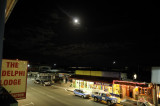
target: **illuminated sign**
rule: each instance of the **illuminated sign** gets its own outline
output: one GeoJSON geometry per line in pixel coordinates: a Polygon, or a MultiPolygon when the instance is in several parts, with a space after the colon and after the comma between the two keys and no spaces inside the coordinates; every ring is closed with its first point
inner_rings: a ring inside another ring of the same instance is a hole
{"type": "Polygon", "coordinates": [[[15,60],[11,60],[3,59],[2,62],[1,76],[1,80],[0,82],[1,86],[3,86],[11,95],[17,99],[22,99],[26,98],[26,94],[27,78],[27,66],[28,62],[26,61],[15,60]]]}
{"type": "Polygon", "coordinates": [[[112,86],[112,84],[104,83],[102,84],[105,86],[112,86]]]}

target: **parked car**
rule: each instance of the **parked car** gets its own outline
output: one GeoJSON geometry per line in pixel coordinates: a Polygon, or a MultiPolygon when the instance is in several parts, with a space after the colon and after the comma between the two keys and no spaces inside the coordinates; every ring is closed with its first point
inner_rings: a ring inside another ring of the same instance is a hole
{"type": "Polygon", "coordinates": [[[50,81],[46,80],[42,80],[41,83],[43,86],[47,86],[51,85],[50,81]]]}
{"type": "Polygon", "coordinates": [[[102,92],[104,93],[101,92],[97,92],[91,95],[91,97],[95,99],[94,100],[95,102],[102,101],[102,100],[107,102],[107,106],[108,104],[109,106],[113,104],[117,104],[117,100],[118,101],[116,97],[114,97],[108,92],[102,92]]]}
{"type": "Polygon", "coordinates": [[[40,84],[41,82],[41,80],[37,79],[38,80],[34,80],[35,85],[36,84],[40,84]]]}
{"type": "Polygon", "coordinates": [[[79,97],[85,98],[89,98],[90,96],[90,95],[87,91],[79,89],[75,89],[74,91],[74,95],[81,96],[79,97]]]}

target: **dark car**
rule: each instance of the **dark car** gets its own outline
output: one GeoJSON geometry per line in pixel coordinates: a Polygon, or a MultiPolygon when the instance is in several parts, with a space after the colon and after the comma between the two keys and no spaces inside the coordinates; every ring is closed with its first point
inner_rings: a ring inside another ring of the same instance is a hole
{"type": "Polygon", "coordinates": [[[41,82],[41,80],[38,80],[38,79],[33,82],[36,84],[40,84],[41,82]]]}

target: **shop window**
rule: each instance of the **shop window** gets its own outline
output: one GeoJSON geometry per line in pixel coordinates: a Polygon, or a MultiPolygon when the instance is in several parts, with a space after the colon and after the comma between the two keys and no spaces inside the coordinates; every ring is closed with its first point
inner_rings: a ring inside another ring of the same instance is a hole
{"type": "Polygon", "coordinates": [[[151,95],[151,89],[148,89],[147,95],[151,95]]]}
{"type": "Polygon", "coordinates": [[[110,86],[105,86],[105,90],[104,91],[111,93],[112,93],[112,87],[110,86]]]}
{"type": "Polygon", "coordinates": [[[81,88],[84,88],[84,82],[82,80],[81,84],[81,88]]]}
{"type": "Polygon", "coordinates": [[[118,84],[113,84],[113,92],[114,94],[118,94],[119,96],[120,92],[120,85],[118,84]]]}
{"type": "Polygon", "coordinates": [[[139,90],[139,94],[147,95],[151,95],[151,89],[143,88],[140,87],[139,90]]]}
{"type": "Polygon", "coordinates": [[[85,88],[87,88],[87,82],[85,82],[85,88]]]}
{"type": "Polygon", "coordinates": [[[142,94],[142,88],[139,88],[139,94],[142,94]]]}
{"type": "Polygon", "coordinates": [[[101,90],[101,85],[97,85],[97,89],[101,90]]]}
{"type": "Polygon", "coordinates": [[[94,83],[92,82],[87,83],[89,84],[88,87],[89,89],[93,89],[94,87],[94,83]]]}
{"type": "Polygon", "coordinates": [[[144,94],[144,89],[142,89],[142,94],[144,94]]]}
{"type": "Polygon", "coordinates": [[[76,88],[79,88],[80,86],[79,80],[76,80],[76,88]]]}
{"type": "Polygon", "coordinates": [[[147,89],[144,89],[145,93],[146,96],[147,94],[147,89]]]}

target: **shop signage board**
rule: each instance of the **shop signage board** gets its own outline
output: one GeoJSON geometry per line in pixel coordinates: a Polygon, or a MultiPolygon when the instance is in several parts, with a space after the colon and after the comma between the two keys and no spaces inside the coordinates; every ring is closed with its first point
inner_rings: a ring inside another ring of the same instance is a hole
{"type": "Polygon", "coordinates": [[[103,85],[108,86],[112,86],[112,84],[104,83],[103,84],[103,85]]]}
{"type": "Polygon", "coordinates": [[[151,78],[151,82],[155,84],[160,84],[160,67],[152,67],[152,73],[151,78]]]}
{"type": "Polygon", "coordinates": [[[59,77],[64,77],[64,73],[59,73],[59,77]]]}
{"type": "Polygon", "coordinates": [[[27,67],[28,63],[27,61],[15,60],[2,59],[2,65],[1,74],[1,78],[0,82],[1,86],[3,86],[14,98],[19,99],[24,99],[26,98],[26,94],[27,80],[27,67]]]}
{"type": "Polygon", "coordinates": [[[102,85],[102,83],[98,82],[94,82],[94,84],[98,85],[102,85]]]}

